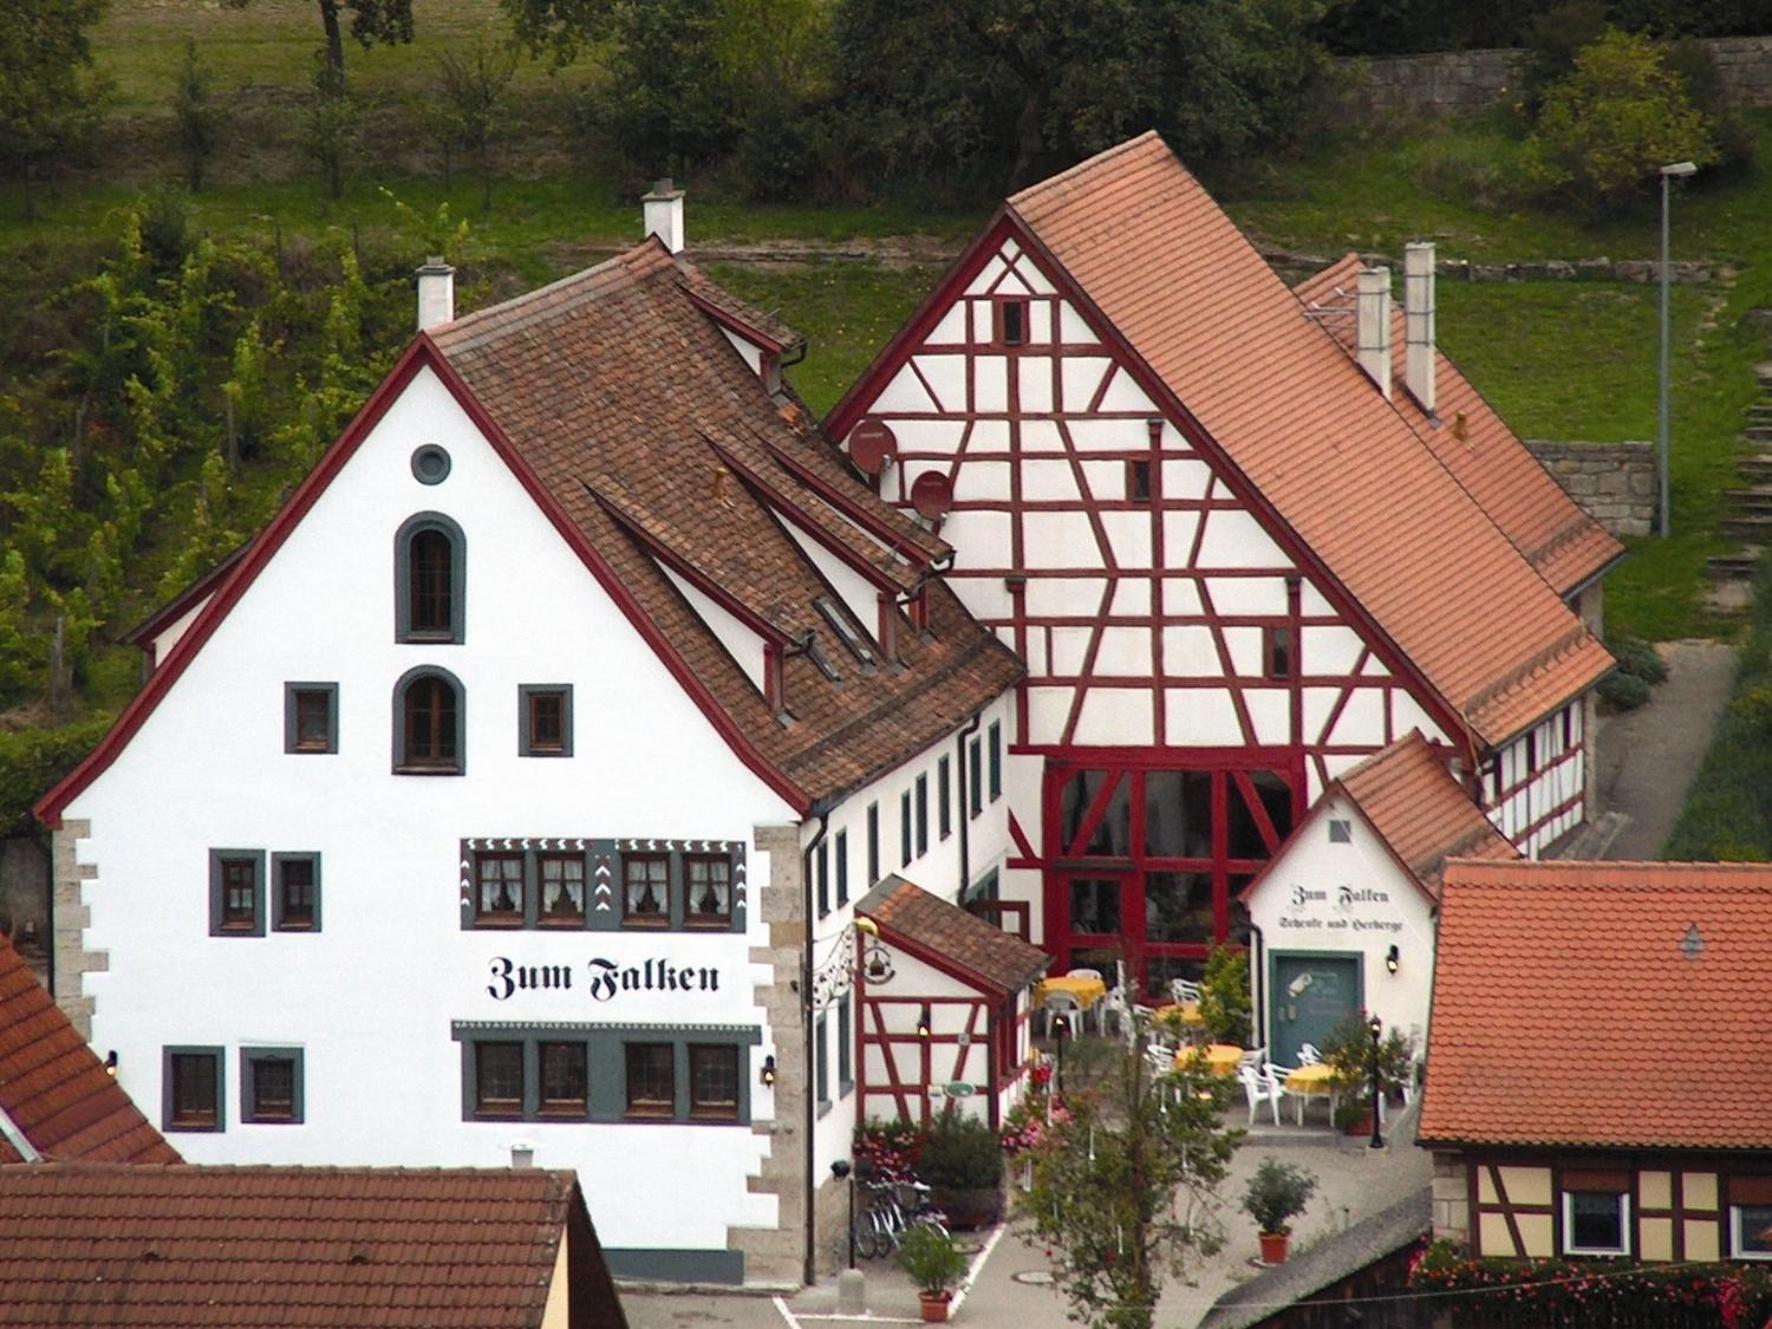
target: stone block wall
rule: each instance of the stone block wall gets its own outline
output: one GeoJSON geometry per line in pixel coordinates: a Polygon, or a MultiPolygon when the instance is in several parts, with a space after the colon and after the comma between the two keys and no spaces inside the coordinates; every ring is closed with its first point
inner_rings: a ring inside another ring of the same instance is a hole
{"type": "Polygon", "coordinates": [[[1652,532],[1658,503],[1657,469],[1654,443],[1646,442],[1603,444],[1559,441],[1527,440],[1526,445],[1583,510],[1616,536],[1645,536],[1652,532]]]}
{"type": "Polygon", "coordinates": [[[1468,1246],[1470,1227],[1468,1172],[1462,1157],[1454,1153],[1435,1152],[1433,1156],[1432,1199],[1433,1238],[1468,1246]]]}

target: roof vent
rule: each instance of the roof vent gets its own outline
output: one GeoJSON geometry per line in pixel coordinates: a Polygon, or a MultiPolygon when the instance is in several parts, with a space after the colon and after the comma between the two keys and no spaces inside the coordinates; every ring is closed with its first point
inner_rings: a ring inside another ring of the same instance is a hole
{"type": "Polygon", "coordinates": [[[684,191],[676,187],[672,178],[664,177],[655,182],[651,191],[642,197],[644,232],[646,236],[657,236],[671,254],[681,253],[685,246],[684,219],[684,191]]]}
{"type": "Polygon", "coordinates": [[[1692,923],[1688,928],[1679,945],[1682,952],[1686,959],[1696,961],[1702,954],[1706,948],[1706,944],[1696,924],[1692,923]]]}
{"type": "Polygon", "coordinates": [[[1359,364],[1373,380],[1387,401],[1391,396],[1391,284],[1389,267],[1364,268],[1358,275],[1357,314],[1357,351],[1359,364]]]}

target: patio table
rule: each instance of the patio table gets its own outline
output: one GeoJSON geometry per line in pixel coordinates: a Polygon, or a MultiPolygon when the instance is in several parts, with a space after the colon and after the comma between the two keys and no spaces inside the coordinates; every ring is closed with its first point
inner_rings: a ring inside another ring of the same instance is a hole
{"type": "Polygon", "coordinates": [[[1330,1111],[1332,1123],[1338,1091],[1334,1079],[1335,1072],[1331,1066],[1320,1063],[1292,1069],[1287,1075],[1284,1084],[1285,1090],[1297,1097],[1297,1122],[1302,1126],[1306,1098],[1326,1096],[1330,1099],[1330,1111]]]}
{"type": "Polygon", "coordinates": [[[1035,987],[1034,1000],[1036,1006],[1043,1005],[1048,995],[1056,993],[1064,993],[1075,997],[1085,1012],[1106,996],[1107,988],[1104,980],[1097,978],[1057,976],[1044,979],[1035,987]]]}
{"type": "Polygon", "coordinates": [[[1214,1043],[1202,1048],[1185,1048],[1178,1050],[1175,1060],[1176,1067],[1182,1067],[1192,1060],[1203,1060],[1212,1074],[1223,1077],[1234,1075],[1246,1051],[1237,1045],[1214,1043]]]}

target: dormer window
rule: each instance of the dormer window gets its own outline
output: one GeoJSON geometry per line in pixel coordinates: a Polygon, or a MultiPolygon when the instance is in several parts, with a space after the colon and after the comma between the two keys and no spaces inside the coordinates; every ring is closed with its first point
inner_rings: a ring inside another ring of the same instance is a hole
{"type": "Polygon", "coordinates": [[[434,642],[461,643],[464,639],[464,585],[465,541],[459,526],[441,513],[425,513],[412,517],[401,528],[396,540],[397,640],[404,642],[434,642]]]}
{"type": "Polygon", "coordinates": [[[997,341],[1004,346],[1017,346],[1027,344],[1029,302],[1025,299],[1003,299],[995,302],[997,321],[997,341]]]}

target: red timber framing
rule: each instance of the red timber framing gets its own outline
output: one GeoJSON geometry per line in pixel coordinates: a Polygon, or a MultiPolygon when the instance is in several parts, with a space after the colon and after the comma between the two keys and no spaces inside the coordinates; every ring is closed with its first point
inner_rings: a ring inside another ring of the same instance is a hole
{"type": "Polygon", "coordinates": [[[1043,759],[1041,826],[1023,811],[1015,827],[1023,854],[1010,865],[1042,873],[1043,944],[1062,966],[1119,957],[1148,992],[1197,968],[1210,944],[1238,939],[1237,894],[1335,774],[1419,726],[1438,745],[1468,749],[1469,734],[1460,718],[1338,582],[1009,211],[1003,212],[825,425],[839,442],[863,419],[887,424],[896,437],[896,460],[875,482],[883,497],[908,510],[911,485],[928,470],[945,475],[954,499],[935,531],[956,550],[947,580],[972,612],[1018,652],[1029,672],[1017,691],[1017,756],[1043,759]],[[1109,854],[1092,842],[1101,826],[1061,825],[1066,791],[1079,776],[1097,781],[1090,794],[1127,803],[1109,854]],[[1191,826],[1185,849],[1165,839],[1181,818],[1191,826]]]}

